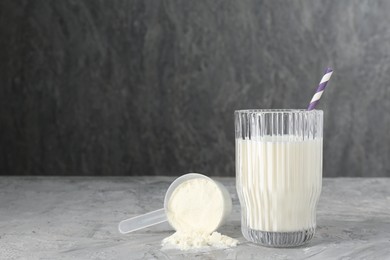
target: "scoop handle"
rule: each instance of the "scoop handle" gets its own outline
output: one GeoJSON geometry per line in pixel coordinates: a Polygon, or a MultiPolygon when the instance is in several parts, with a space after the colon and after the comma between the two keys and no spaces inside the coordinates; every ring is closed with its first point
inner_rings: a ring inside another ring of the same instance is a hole
{"type": "Polygon", "coordinates": [[[119,232],[123,234],[129,233],[138,230],[151,226],[167,221],[167,219],[164,208],[157,210],[141,215],[121,221],[118,226],[119,232]]]}

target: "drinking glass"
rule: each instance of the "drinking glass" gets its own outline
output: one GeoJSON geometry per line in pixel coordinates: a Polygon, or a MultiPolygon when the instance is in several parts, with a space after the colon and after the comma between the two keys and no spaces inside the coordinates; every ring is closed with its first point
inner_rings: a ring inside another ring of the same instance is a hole
{"type": "Polygon", "coordinates": [[[321,191],[322,181],[323,127],[323,112],[319,110],[302,110],[287,109],[283,110],[235,110],[236,179],[236,186],[241,207],[241,229],[244,237],[251,242],[272,247],[290,247],[302,245],[313,238],[316,226],[316,209],[321,191]]]}

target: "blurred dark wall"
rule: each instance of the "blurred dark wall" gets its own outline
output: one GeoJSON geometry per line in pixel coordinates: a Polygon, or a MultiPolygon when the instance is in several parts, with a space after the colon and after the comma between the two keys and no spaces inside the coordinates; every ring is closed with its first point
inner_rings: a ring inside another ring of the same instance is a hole
{"type": "Polygon", "coordinates": [[[247,108],[305,108],[310,100],[325,68],[331,65],[335,70],[333,78],[321,101],[319,108],[325,110],[324,157],[324,176],[390,176],[390,1],[319,1],[137,1],[133,0],[101,1],[29,1],[6,0],[0,2],[0,174],[123,175],[177,175],[193,171],[214,175],[233,176],[235,172],[233,110],[247,108]]]}

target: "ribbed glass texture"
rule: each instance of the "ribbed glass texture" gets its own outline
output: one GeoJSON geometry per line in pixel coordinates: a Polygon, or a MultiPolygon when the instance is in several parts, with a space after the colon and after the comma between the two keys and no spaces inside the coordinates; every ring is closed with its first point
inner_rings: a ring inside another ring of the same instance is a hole
{"type": "Polygon", "coordinates": [[[316,225],[316,209],[321,191],[322,182],[323,112],[319,110],[240,110],[235,112],[236,171],[236,186],[241,206],[241,221],[242,233],[247,240],[260,244],[273,247],[289,247],[302,245],[313,237],[316,225]]]}

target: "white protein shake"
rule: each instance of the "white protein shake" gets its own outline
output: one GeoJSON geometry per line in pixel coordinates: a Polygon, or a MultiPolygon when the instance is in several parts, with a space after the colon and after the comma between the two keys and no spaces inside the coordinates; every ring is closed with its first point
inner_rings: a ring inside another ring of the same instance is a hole
{"type": "Polygon", "coordinates": [[[241,204],[243,225],[255,230],[271,232],[292,232],[305,230],[316,227],[316,207],[320,195],[322,183],[322,138],[304,140],[293,136],[265,136],[258,140],[236,139],[236,155],[237,191],[241,204]]]}

